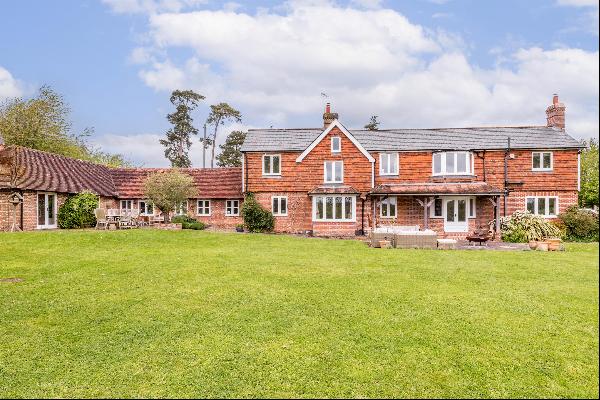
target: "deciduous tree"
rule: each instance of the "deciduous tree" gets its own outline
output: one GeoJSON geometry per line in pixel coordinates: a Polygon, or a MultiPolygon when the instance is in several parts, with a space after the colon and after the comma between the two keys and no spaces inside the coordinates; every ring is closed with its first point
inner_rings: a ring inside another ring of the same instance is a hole
{"type": "Polygon", "coordinates": [[[145,197],[155,206],[163,212],[167,221],[171,214],[178,204],[184,203],[187,199],[197,197],[197,192],[192,177],[177,170],[170,170],[172,171],[157,172],[149,176],[146,180],[144,186],[145,197]]]}
{"type": "Polygon", "coordinates": [[[582,151],[581,156],[581,188],[579,196],[579,202],[581,206],[591,207],[599,205],[599,154],[598,141],[593,138],[586,142],[587,148],[582,151]]]}

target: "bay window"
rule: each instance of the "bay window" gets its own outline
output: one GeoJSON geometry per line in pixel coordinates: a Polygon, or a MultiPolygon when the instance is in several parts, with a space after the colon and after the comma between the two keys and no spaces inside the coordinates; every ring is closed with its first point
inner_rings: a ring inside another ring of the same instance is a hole
{"type": "Polygon", "coordinates": [[[473,173],[472,157],[470,152],[461,151],[459,152],[448,152],[434,153],[433,156],[432,169],[433,175],[472,175],[473,173]]]}
{"type": "Polygon", "coordinates": [[[351,196],[332,195],[330,196],[313,196],[313,221],[346,221],[350,222],[355,220],[355,206],[356,196],[351,196]]]}

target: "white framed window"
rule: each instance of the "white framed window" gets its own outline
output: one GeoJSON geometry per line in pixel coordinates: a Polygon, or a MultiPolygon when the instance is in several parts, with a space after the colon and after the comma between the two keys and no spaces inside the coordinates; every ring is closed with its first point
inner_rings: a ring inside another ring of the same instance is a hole
{"type": "Polygon", "coordinates": [[[553,170],[553,152],[532,152],[532,171],[549,171],[553,170]]]}
{"type": "Polygon", "coordinates": [[[197,200],[197,215],[202,216],[210,216],[211,214],[211,201],[209,200],[197,200]]]}
{"type": "Polygon", "coordinates": [[[138,202],[139,210],[139,214],[145,216],[154,215],[154,211],[153,206],[148,200],[141,200],[138,202]]]}
{"type": "Polygon", "coordinates": [[[469,214],[469,218],[475,218],[476,216],[476,197],[470,197],[469,200],[469,208],[468,210],[469,214]]]}
{"type": "Polygon", "coordinates": [[[334,153],[340,153],[341,151],[341,138],[338,136],[332,136],[331,139],[331,152],[334,153]]]}
{"type": "Polygon", "coordinates": [[[277,154],[273,155],[265,154],[264,156],[263,154],[262,171],[263,175],[272,176],[276,176],[281,175],[281,156],[277,154]]]}
{"type": "Polygon", "coordinates": [[[434,153],[432,159],[432,171],[433,175],[473,175],[473,159],[470,152],[462,151],[455,152],[448,152],[434,153]]]}
{"type": "Polygon", "coordinates": [[[120,209],[123,211],[132,211],[133,209],[133,200],[121,200],[120,203],[120,209]]]}
{"type": "Polygon", "coordinates": [[[435,197],[434,202],[430,208],[430,217],[435,218],[443,218],[443,199],[441,198],[436,198],[435,197]]]}
{"type": "Polygon", "coordinates": [[[342,222],[350,222],[355,221],[356,217],[355,212],[356,196],[351,196],[334,195],[330,196],[313,196],[313,221],[342,222]]]}
{"type": "Polygon", "coordinates": [[[175,215],[186,215],[188,211],[188,201],[186,200],[176,205],[174,212],[175,215]]]}
{"type": "Polygon", "coordinates": [[[343,183],[343,161],[324,161],[324,183],[343,183]]]}
{"type": "Polygon", "coordinates": [[[272,199],[272,212],[274,216],[287,216],[288,212],[288,204],[287,197],[283,196],[273,196],[272,199]]]}
{"type": "Polygon", "coordinates": [[[380,175],[398,175],[399,171],[399,157],[398,153],[380,153],[379,161],[380,169],[380,175]]]}
{"type": "Polygon", "coordinates": [[[397,218],[397,197],[393,196],[394,197],[389,197],[380,202],[380,217],[385,218],[397,218]]]}
{"type": "Polygon", "coordinates": [[[226,210],[225,215],[228,216],[238,216],[239,214],[239,204],[240,204],[239,200],[226,200],[226,210]]]}
{"type": "Polygon", "coordinates": [[[556,217],[558,213],[558,196],[532,196],[530,197],[526,197],[526,210],[535,215],[546,217],[556,217]]]}

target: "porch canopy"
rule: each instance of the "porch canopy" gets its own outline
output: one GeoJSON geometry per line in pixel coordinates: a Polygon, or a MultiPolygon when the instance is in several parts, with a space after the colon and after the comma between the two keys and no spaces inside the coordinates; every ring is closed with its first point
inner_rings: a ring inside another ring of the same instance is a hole
{"type": "MultiPolygon", "coordinates": [[[[374,198],[385,198],[391,196],[411,196],[415,197],[418,203],[423,206],[424,226],[427,230],[429,226],[429,208],[438,196],[456,196],[460,195],[469,196],[486,196],[494,207],[494,211],[496,223],[496,231],[498,231],[500,197],[503,193],[502,190],[495,187],[485,182],[424,182],[422,183],[391,183],[381,184],[375,187],[369,194],[374,198]]],[[[373,217],[375,221],[375,207],[373,207],[373,217]]]]}
{"type": "Polygon", "coordinates": [[[328,185],[324,185],[318,186],[309,191],[308,194],[310,196],[314,195],[333,194],[338,194],[359,195],[360,192],[351,186],[347,185],[339,184],[330,184],[328,185]]]}

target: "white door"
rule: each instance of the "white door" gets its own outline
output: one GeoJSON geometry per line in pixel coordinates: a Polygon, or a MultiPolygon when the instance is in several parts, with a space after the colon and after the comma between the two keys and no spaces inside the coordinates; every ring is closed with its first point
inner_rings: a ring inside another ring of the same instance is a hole
{"type": "Polygon", "coordinates": [[[57,222],[56,218],[57,212],[56,208],[57,204],[57,199],[55,194],[47,193],[38,193],[38,210],[38,228],[41,229],[57,228],[57,222]]]}
{"type": "Polygon", "coordinates": [[[464,198],[451,198],[445,199],[444,204],[445,217],[444,230],[447,232],[468,232],[468,220],[467,216],[468,210],[467,211],[468,203],[467,198],[464,198]]]}

